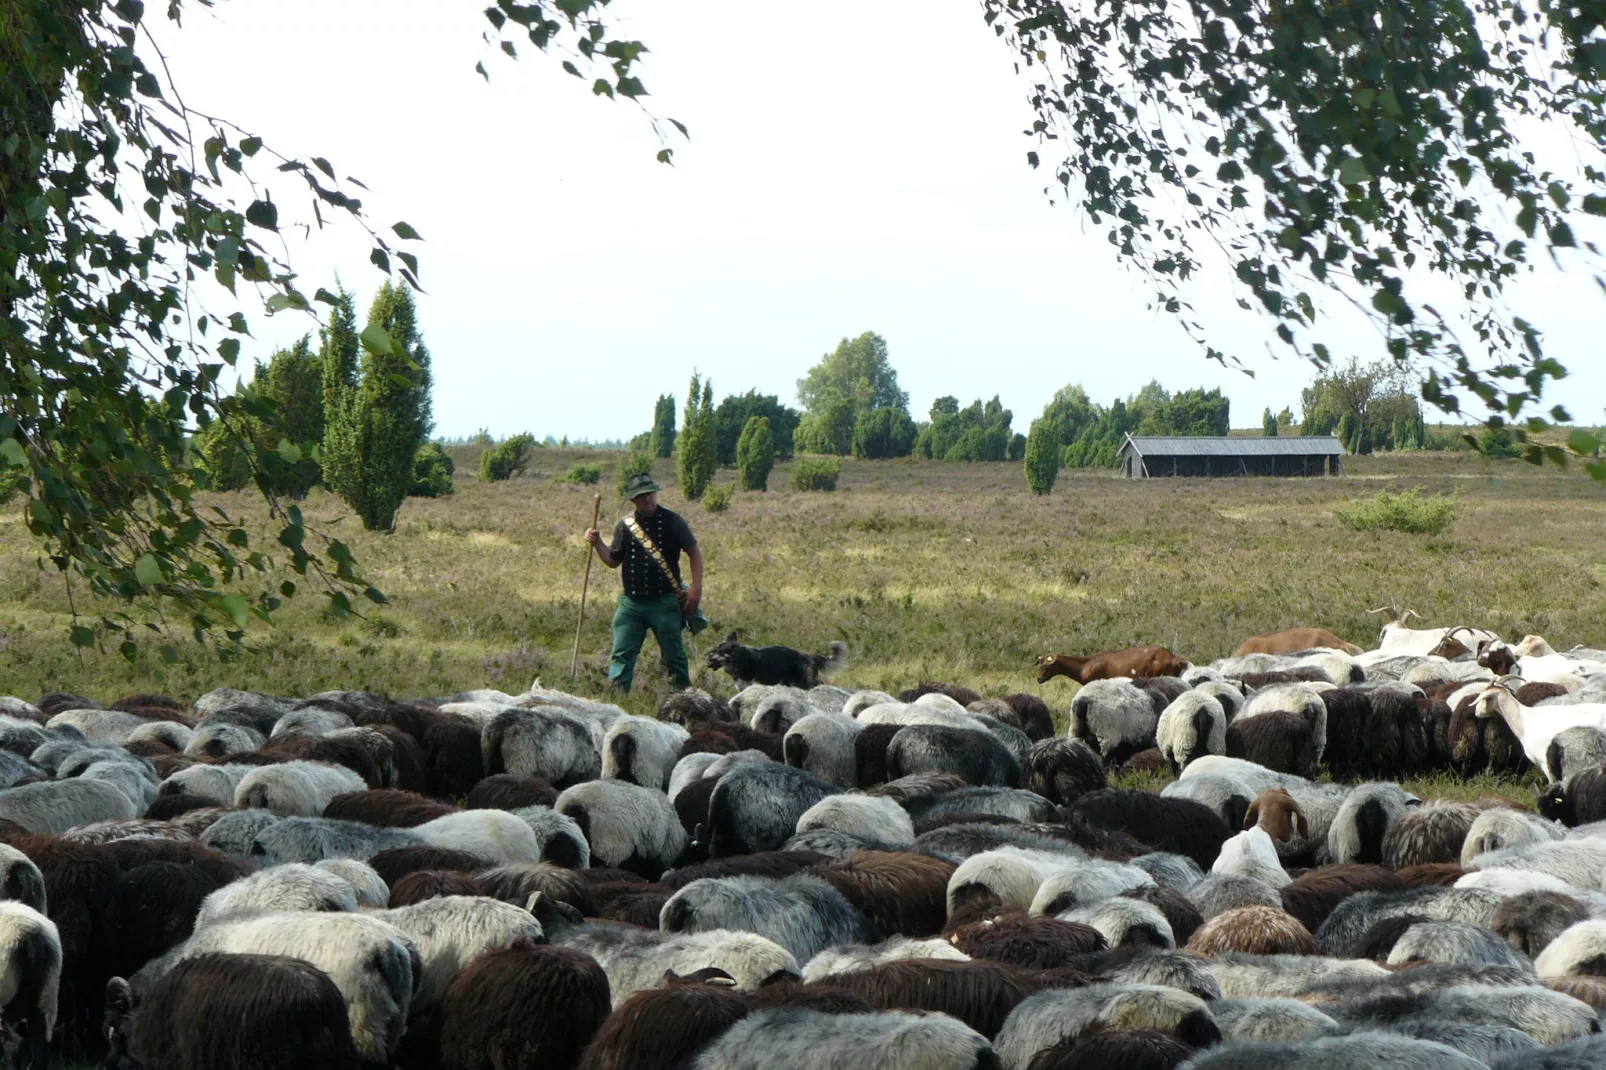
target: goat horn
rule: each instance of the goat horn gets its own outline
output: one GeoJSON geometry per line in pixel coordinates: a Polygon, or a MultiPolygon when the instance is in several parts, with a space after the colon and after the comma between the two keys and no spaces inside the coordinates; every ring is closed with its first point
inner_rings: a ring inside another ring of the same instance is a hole
{"type": "Polygon", "coordinates": [[[1366,611],[1368,615],[1390,612],[1392,612],[1391,608],[1387,606],[1383,606],[1366,611]]]}
{"type": "Polygon", "coordinates": [[[1420,619],[1425,619],[1414,610],[1406,609],[1400,619],[1402,623],[1407,619],[1413,617],[1420,619]]]}

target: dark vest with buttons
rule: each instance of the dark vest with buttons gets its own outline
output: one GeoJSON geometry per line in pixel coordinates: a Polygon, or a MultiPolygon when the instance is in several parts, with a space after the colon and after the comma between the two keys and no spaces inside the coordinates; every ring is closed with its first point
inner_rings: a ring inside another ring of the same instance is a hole
{"type": "Polygon", "coordinates": [[[681,582],[680,559],[684,547],[676,533],[681,525],[673,522],[682,518],[662,506],[649,518],[636,517],[637,523],[658,548],[674,573],[676,582],[672,585],[659,566],[621,522],[616,529],[616,543],[622,540],[621,574],[624,592],[631,597],[651,597],[677,593],[681,582]]]}

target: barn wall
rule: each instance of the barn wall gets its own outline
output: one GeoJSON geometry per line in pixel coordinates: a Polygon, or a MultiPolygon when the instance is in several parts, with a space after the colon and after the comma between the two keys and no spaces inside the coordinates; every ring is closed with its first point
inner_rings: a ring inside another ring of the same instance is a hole
{"type": "Polygon", "coordinates": [[[1157,456],[1145,459],[1128,450],[1123,452],[1123,474],[1128,478],[1162,477],[1223,478],[1250,476],[1281,477],[1285,478],[1342,474],[1340,459],[1323,455],[1157,456]]]}

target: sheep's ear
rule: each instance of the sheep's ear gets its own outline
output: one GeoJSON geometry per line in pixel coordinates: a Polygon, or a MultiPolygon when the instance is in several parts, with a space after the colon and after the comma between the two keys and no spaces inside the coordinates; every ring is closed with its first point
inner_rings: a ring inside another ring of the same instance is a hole
{"type": "Polygon", "coordinates": [[[1258,799],[1251,803],[1245,815],[1242,827],[1245,831],[1258,825],[1260,810],[1260,804],[1258,799]]]}
{"type": "Polygon", "coordinates": [[[1304,814],[1295,809],[1294,814],[1294,820],[1299,836],[1303,839],[1309,839],[1309,824],[1304,814]]]}
{"type": "Polygon", "coordinates": [[[133,1009],[133,996],[128,982],[123,977],[112,977],[107,983],[105,993],[104,1003],[107,1011],[123,1014],[130,1014],[133,1009]]]}

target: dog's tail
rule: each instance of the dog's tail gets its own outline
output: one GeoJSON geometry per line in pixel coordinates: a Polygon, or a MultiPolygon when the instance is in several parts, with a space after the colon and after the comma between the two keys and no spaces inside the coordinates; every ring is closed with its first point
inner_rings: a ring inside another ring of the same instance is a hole
{"type": "Polygon", "coordinates": [[[813,664],[814,674],[817,681],[821,674],[836,671],[845,666],[848,650],[847,645],[841,641],[834,641],[829,644],[830,653],[826,655],[813,655],[813,664]]]}

